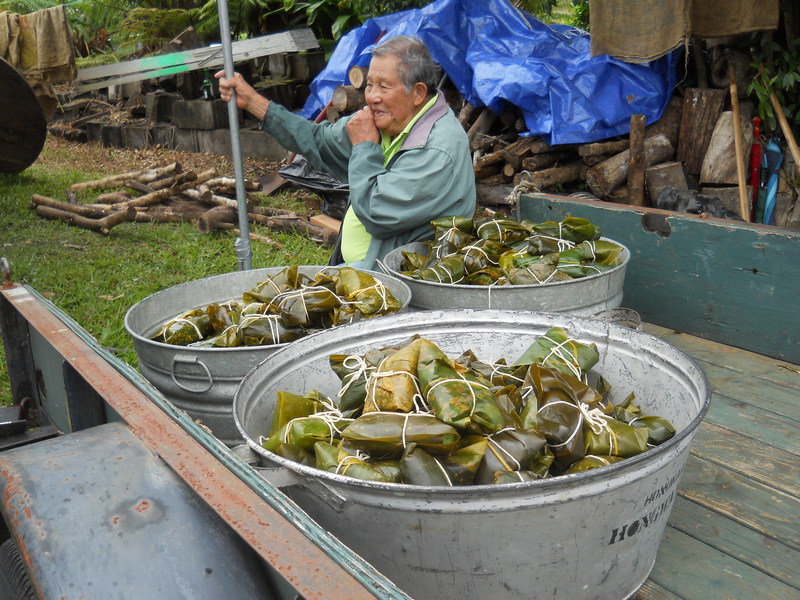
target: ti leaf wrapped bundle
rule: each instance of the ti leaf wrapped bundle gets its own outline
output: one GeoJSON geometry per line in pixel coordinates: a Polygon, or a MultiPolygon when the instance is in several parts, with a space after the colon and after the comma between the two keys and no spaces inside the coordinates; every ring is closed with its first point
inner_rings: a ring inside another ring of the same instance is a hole
{"type": "Polygon", "coordinates": [[[478,237],[485,240],[489,240],[505,244],[509,244],[526,239],[531,235],[531,232],[526,226],[519,222],[511,219],[482,219],[475,222],[475,232],[478,237]]]}
{"type": "Polygon", "coordinates": [[[583,344],[572,339],[562,328],[553,327],[537,340],[515,361],[514,365],[537,364],[579,377],[588,371],[598,362],[599,358],[595,344],[583,344]]]}
{"type": "Polygon", "coordinates": [[[523,220],[523,224],[527,224],[533,232],[578,243],[588,240],[593,240],[600,239],[601,235],[601,229],[587,219],[569,216],[560,222],[552,221],[548,221],[541,223],[534,223],[523,220]]]}
{"type": "Polygon", "coordinates": [[[483,458],[487,448],[487,439],[481,436],[470,436],[463,439],[460,447],[444,457],[436,457],[426,452],[415,444],[408,445],[400,460],[400,473],[404,483],[415,485],[438,486],[471,485],[474,481],[476,472],[483,458]]]}
{"type": "Polygon", "coordinates": [[[264,281],[260,282],[252,289],[243,293],[243,299],[245,303],[257,302],[262,303],[268,303],[277,296],[282,293],[287,291],[296,289],[308,281],[307,277],[299,273],[297,265],[291,265],[283,269],[277,273],[269,277],[264,281]]]}
{"type": "Polygon", "coordinates": [[[211,303],[204,307],[188,311],[166,322],[151,339],[177,345],[189,345],[202,348],[229,348],[243,346],[270,345],[289,342],[316,330],[402,310],[402,304],[381,281],[368,273],[347,267],[330,267],[319,271],[314,280],[301,273],[296,265],[282,269],[242,294],[242,299],[211,303]]]}
{"type": "Polygon", "coordinates": [[[201,309],[193,309],[182,314],[167,322],[155,336],[151,339],[169,344],[178,345],[185,345],[202,340],[214,331],[211,320],[205,310],[201,309]]]}
{"type": "Polygon", "coordinates": [[[422,397],[417,371],[417,367],[420,356],[420,349],[425,340],[417,338],[384,358],[375,370],[370,373],[366,386],[366,395],[363,413],[386,411],[411,412],[422,397]]]}
{"type": "Polygon", "coordinates": [[[487,436],[487,449],[483,460],[476,475],[476,484],[490,484],[494,482],[494,473],[498,471],[514,471],[527,470],[529,466],[545,449],[545,439],[541,432],[534,429],[525,430],[519,429],[511,429],[487,436]]]}
{"type": "Polygon", "coordinates": [[[316,460],[316,467],[325,471],[353,477],[358,479],[388,483],[399,481],[399,469],[396,477],[389,476],[386,471],[368,462],[355,454],[349,453],[340,446],[334,445],[327,442],[317,442],[314,448],[316,460]]]}
{"type": "Polygon", "coordinates": [[[430,341],[421,338],[419,342],[419,355],[417,371],[422,392],[432,411],[439,419],[458,428],[466,428],[476,426],[482,431],[493,432],[500,430],[505,425],[503,417],[495,402],[489,383],[470,371],[461,368],[430,341]]]}
{"type": "Polygon", "coordinates": [[[462,282],[465,276],[465,270],[463,257],[456,255],[449,255],[437,261],[431,266],[420,269],[416,271],[405,273],[416,279],[433,282],[454,284],[462,282]]]}
{"type": "Polygon", "coordinates": [[[510,249],[507,245],[493,240],[481,239],[460,248],[464,261],[465,271],[470,274],[489,268],[497,268],[499,264],[499,260],[501,256],[510,249]]]}
{"type": "Polygon", "coordinates": [[[453,360],[431,341],[416,335],[397,347],[374,348],[361,356],[333,355],[329,362],[343,384],[335,402],[316,391],[303,395],[279,393],[269,437],[262,445],[269,450],[308,465],[312,452],[318,468],[363,479],[429,486],[480,485],[527,482],[606,466],[640,453],[671,438],[676,433],[670,421],[657,415],[644,415],[634,403],[633,392],[617,405],[608,396],[611,387],[600,374],[589,371],[599,359],[594,347],[573,341],[564,330],[551,330],[533,342],[519,364],[507,365],[504,359],[486,364],[468,350],[453,360]],[[569,348],[568,358],[551,361],[554,348],[569,348]]]}
{"type": "Polygon", "coordinates": [[[586,455],[585,457],[572,464],[566,472],[567,474],[578,473],[610,465],[624,460],[624,457],[618,456],[612,456],[586,455]]]}
{"type": "Polygon", "coordinates": [[[342,437],[374,458],[396,458],[401,456],[406,446],[413,442],[430,453],[439,454],[446,454],[457,448],[461,437],[455,428],[441,421],[432,415],[421,413],[365,413],[355,420],[342,431],[342,437]]]}

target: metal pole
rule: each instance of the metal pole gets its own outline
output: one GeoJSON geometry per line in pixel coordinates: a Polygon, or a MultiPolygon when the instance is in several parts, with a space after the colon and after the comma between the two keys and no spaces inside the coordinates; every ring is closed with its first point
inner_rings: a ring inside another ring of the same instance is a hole
{"type": "MultiPolygon", "coordinates": [[[[240,234],[235,243],[236,252],[240,270],[250,270],[252,266],[252,259],[244,182],[244,176],[241,152],[239,129],[238,110],[234,93],[228,103],[229,124],[231,140],[231,148],[234,165],[240,234]]],[[[225,77],[234,77],[234,67],[228,8],[227,0],[217,0],[221,43],[222,42],[225,77]]]]}

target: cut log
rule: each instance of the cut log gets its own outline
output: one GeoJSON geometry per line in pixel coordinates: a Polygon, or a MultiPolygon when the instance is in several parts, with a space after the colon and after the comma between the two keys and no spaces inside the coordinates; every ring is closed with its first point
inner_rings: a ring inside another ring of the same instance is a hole
{"type": "Polygon", "coordinates": [[[181,172],[181,167],[179,163],[173,163],[162,167],[148,168],[105,177],[96,180],[76,183],[71,186],[70,190],[74,192],[98,189],[109,189],[122,186],[126,182],[130,180],[136,180],[144,183],[148,183],[164,177],[171,174],[181,172]]]}
{"type": "Polygon", "coordinates": [[[474,151],[472,144],[476,137],[482,134],[487,134],[496,118],[496,114],[487,107],[484,106],[473,124],[468,130],[467,134],[471,149],[474,151]]]}
{"type": "MultiPolygon", "coordinates": [[[[626,150],[587,170],[586,181],[592,193],[601,198],[607,197],[613,189],[626,181],[628,172],[630,150],[626,150]]],[[[672,159],[675,150],[664,135],[657,135],[645,140],[644,147],[645,164],[648,166],[672,159]]]]}
{"type": "Polygon", "coordinates": [[[667,105],[659,120],[649,125],[645,129],[645,137],[651,137],[660,134],[665,135],[675,149],[678,144],[680,123],[684,104],[684,100],[675,94],[670,100],[667,105]]]}
{"type": "Polygon", "coordinates": [[[502,164],[498,163],[493,163],[475,169],[475,176],[476,180],[483,180],[487,178],[492,177],[496,175],[501,174],[502,168],[502,164]]]}
{"type": "Polygon", "coordinates": [[[459,112],[458,119],[462,126],[467,130],[469,123],[471,123],[474,117],[477,112],[477,108],[469,102],[466,102],[459,112]]]}
{"type": "Polygon", "coordinates": [[[299,217],[276,216],[274,217],[263,215],[253,214],[249,214],[247,219],[251,222],[256,223],[273,230],[286,232],[301,233],[308,235],[310,239],[321,243],[327,247],[333,247],[337,238],[337,233],[330,229],[313,224],[306,220],[299,217]]]}
{"type": "MultiPolygon", "coordinates": [[[[703,161],[700,176],[700,183],[723,184],[738,184],[738,180],[732,111],[725,111],[720,116],[713,131],[707,151],[703,161]]],[[[742,130],[744,147],[748,148],[752,145],[753,137],[752,123],[742,115],[740,119],[742,130]]]]}
{"type": "Polygon", "coordinates": [[[198,220],[198,228],[200,232],[205,233],[233,228],[237,219],[237,211],[229,207],[223,206],[217,206],[206,211],[198,220]]]}
{"type": "Polygon", "coordinates": [[[727,94],[726,90],[690,88],[686,90],[682,115],[679,130],[679,137],[677,149],[677,160],[684,162],[688,173],[696,175],[700,173],[703,160],[707,151],[715,125],[723,109],[723,105],[727,94]]]}
{"type": "Polygon", "coordinates": [[[147,183],[149,188],[154,191],[172,187],[188,181],[193,181],[197,179],[197,174],[193,171],[186,171],[188,172],[183,172],[173,175],[157,179],[147,183]]]}
{"type": "Polygon", "coordinates": [[[608,154],[616,154],[629,148],[629,140],[625,139],[626,140],[615,140],[611,141],[582,144],[578,146],[578,154],[582,157],[587,157],[608,154]]]}
{"type": "Polygon", "coordinates": [[[117,191],[115,192],[106,193],[98,195],[95,199],[95,202],[102,204],[115,204],[127,201],[131,198],[131,194],[124,191],[117,191]]]}
{"type": "Polygon", "coordinates": [[[533,171],[548,167],[556,163],[573,157],[575,153],[560,151],[555,151],[551,152],[545,152],[524,158],[521,163],[521,169],[529,171],[533,171]]]}
{"type": "Polygon", "coordinates": [[[348,80],[353,87],[359,90],[363,90],[367,84],[368,67],[358,66],[352,66],[348,71],[348,80]]]}
{"type": "MultiPolygon", "coordinates": [[[[205,182],[206,186],[213,190],[219,191],[219,189],[226,189],[235,191],[236,181],[234,178],[226,177],[215,177],[205,182]]],[[[261,190],[261,184],[256,181],[245,179],[243,183],[245,191],[255,192],[261,190]]]]}
{"type": "Polygon", "coordinates": [[[525,172],[518,175],[515,179],[514,183],[529,189],[541,190],[545,188],[551,187],[556,184],[568,183],[576,180],[581,177],[581,170],[584,165],[580,162],[576,162],[568,165],[546,169],[540,171],[529,173],[525,172]]]}
{"type": "Polygon", "coordinates": [[[340,230],[341,226],[341,221],[333,218],[327,215],[321,214],[310,217],[309,221],[313,224],[330,229],[338,234],[340,230]]]}
{"type": "Polygon", "coordinates": [[[177,194],[185,190],[205,182],[215,177],[217,173],[215,169],[210,169],[198,175],[196,179],[180,184],[176,186],[156,191],[127,201],[117,206],[124,207],[131,206],[136,207],[140,207],[159,203],[173,194],[177,194]]]}
{"type": "Polygon", "coordinates": [[[85,217],[72,212],[62,210],[39,204],[36,208],[36,213],[45,218],[56,220],[60,220],[64,222],[78,227],[108,235],[111,229],[118,224],[134,220],[136,215],[136,211],[133,207],[128,207],[110,214],[102,219],[94,219],[85,217]]]}
{"type": "Polygon", "coordinates": [[[676,190],[688,190],[689,188],[685,171],[682,163],[675,161],[658,164],[650,167],[645,170],[646,187],[651,206],[661,191],[665,188],[670,188],[676,190]]]}
{"type": "Polygon", "coordinates": [[[503,205],[514,205],[515,201],[512,194],[516,186],[510,185],[500,185],[478,182],[476,185],[477,199],[479,204],[503,205]]]}
{"type": "Polygon", "coordinates": [[[88,218],[103,218],[118,209],[107,205],[85,204],[76,204],[64,202],[51,198],[37,194],[33,194],[31,198],[30,207],[35,208],[39,206],[47,206],[61,211],[73,213],[88,218]]]}
{"type": "Polygon", "coordinates": [[[644,136],[646,116],[642,114],[636,114],[631,116],[630,141],[630,147],[628,167],[628,204],[635,206],[645,206],[645,170],[644,147],[644,136]]]}
{"type": "Polygon", "coordinates": [[[365,96],[363,91],[352,86],[343,85],[335,88],[332,95],[331,102],[331,107],[341,114],[350,114],[362,108],[365,104],[365,96]]]}
{"type": "Polygon", "coordinates": [[[135,221],[145,223],[188,223],[195,222],[202,216],[203,212],[202,208],[195,208],[194,210],[178,209],[157,205],[155,206],[149,206],[136,209],[135,221]]]}

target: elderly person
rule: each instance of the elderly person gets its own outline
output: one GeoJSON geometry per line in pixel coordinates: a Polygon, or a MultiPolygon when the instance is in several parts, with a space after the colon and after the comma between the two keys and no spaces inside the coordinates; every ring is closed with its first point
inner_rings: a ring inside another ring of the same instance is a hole
{"type": "Polygon", "coordinates": [[[261,127],[287,149],[302,155],[315,169],[326,172],[349,185],[350,197],[332,264],[341,263],[370,269],[395,247],[432,237],[431,220],[446,216],[473,216],[476,204],[475,178],[466,133],[436,86],[438,70],[423,42],[400,35],[373,48],[365,92],[366,107],[333,123],[313,123],[258,94],[239,74],[226,79],[223,72],[217,73],[221,97],[228,101],[235,90],[237,105],[261,120],[261,127]]]}

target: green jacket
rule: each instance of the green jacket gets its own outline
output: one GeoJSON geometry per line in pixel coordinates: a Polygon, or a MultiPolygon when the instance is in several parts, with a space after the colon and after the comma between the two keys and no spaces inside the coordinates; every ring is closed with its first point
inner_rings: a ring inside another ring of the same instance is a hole
{"type": "Polygon", "coordinates": [[[392,250],[402,245],[432,237],[431,219],[448,216],[473,217],[476,205],[475,178],[466,133],[440,92],[437,102],[416,123],[400,149],[386,166],[380,145],[370,141],[351,146],[345,127],[350,117],[341,118],[335,123],[316,124],[271,101],[260,127],[287,149],[302,155],[314,169],[326,172],[349,186],[350,202],[356,215],[372,238],[364,263],[364,268],[371,269],[392,250]]]}

